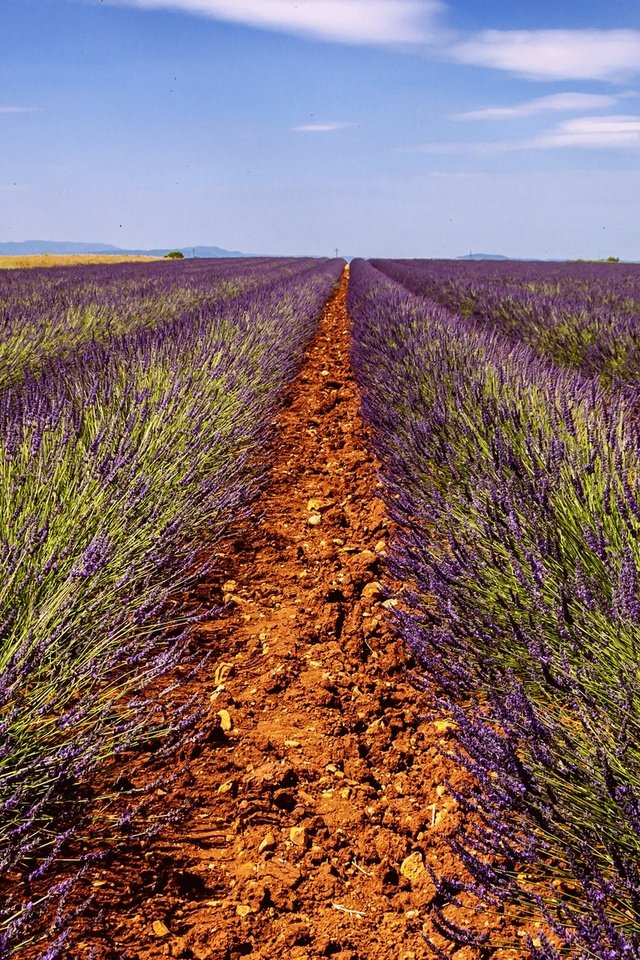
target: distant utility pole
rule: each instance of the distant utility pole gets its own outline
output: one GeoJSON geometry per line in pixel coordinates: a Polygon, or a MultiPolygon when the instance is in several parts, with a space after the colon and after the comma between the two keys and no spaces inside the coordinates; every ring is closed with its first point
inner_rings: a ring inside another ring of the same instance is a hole
{"type": "Polygon", "coordinates": [[[195,248],[192,248],[193,258],[196,258],[196,253],[195,248]]]}
{"type": "Polygon", "coordinates": [[[335,257],[337,260],[338,256],[338,252],[339,254],[338,248],[335,248],[335,257]]]}

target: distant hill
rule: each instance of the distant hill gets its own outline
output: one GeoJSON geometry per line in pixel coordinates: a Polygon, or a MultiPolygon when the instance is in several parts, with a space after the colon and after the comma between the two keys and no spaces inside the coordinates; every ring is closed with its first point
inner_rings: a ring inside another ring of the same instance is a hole
{"type": "Polygon", "coordinates": [[[503,255],[479,253],[471,253],[467,255],[456,257],[457,260],[496,260],[502,261],[512,259],[503,255]]]}
{"type": "Polygon", "coordinates": [[[215,246],[174,247],[153,249],[123,249],[110,244],[96,242],[94,243],[32,240],[20,242],[0,242],[0,255],[13,256],[52,254],[63,255],[86,254],[141,255],[162,257],[172,250],[179,250],[186,257],[212,258],[235,257],[242,257],[246,255],[238,251],[231,251],[215,246]]]}

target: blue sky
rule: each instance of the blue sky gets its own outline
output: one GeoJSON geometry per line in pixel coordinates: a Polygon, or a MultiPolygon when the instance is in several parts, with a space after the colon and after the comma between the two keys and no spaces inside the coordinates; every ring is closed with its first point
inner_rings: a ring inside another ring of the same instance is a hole
{"type": "Polygon", "coordinates": [[[522,3],[511,0],[227,0],[0,0],[0,240],[48,239],[100,241],[138,247],[209,244],[256,253],[329,255],[335,250],[361,256],[455,256],[474,250],[523,257],[640,257],[640,6],[636,0],[522,3]]]}

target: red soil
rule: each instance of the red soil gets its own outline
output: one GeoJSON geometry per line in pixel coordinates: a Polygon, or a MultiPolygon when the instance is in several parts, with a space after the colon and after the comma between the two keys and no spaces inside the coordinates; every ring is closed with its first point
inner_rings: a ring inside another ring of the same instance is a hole
{"type": "MultiPolygon", "coordinates": [[[[212,606],[226,593],[229,609],[199,634],[203,651],[214,655],[198,682],[209,698],[209,726],[223,730],[197,747],[167,800],[189,803],[189,817],[156,839],[119,853],[120,860],[90,874],[98,904],[83,919],[70,956],[138,960],[165,957],[229,960],[241,958],[308,960],[330,956],[347,960],[413,960],[431,955],[424,937],[432,936],[456,960],[475,960],[481,955],[469,946],[456,951],[435,934],[429,917],[436,891],[426,866],[451,876],[459,872],[446,841],[461,817],[444,781],[464,787],[468,780],[445,756],[450,745],[448,721],[427,719],[422,698],[410,681],[411,658],[394,631],[380,586],[389,531],[366,431],[359,417],[359,400],[348,359],[347,276],[329,303],[319,332],[281,416],[269,459],[273,463],[270,486],[258,506],[262,518],[221,556],[219,581],[208,586],[212,606]]],[[[514,958],[517,951],[484,949],[482,957],[514,958]]],[[[474,922],[497,932],[505,918],[483,918],[474,922]]]]}

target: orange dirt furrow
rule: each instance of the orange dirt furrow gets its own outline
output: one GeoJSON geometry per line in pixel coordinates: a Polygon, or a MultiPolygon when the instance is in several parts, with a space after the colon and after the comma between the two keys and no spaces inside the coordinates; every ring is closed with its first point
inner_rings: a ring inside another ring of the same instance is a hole
{"type": "MultiPolygon", "coordinates": [[[[424,935],[433,933],[428,916],[435,891],[427,866],[451,874],[457,871],[445,839],[461,817],[444,781],[466,782],[445,756],[450,745],[445,725],[426,719],[421,696],[409,682],[410,658],[402,643],[395,637],[380,585],[389,533],[374,462],[359,414],[359,400],[350,365],[345,273],[282,413],[269,456],[271,481],[259,504],[260,519],[219,561],[228,610],[201,633],[202,647],[214,655],[201,681],[225,733],[198,746],[177,794],[190,803],[190,817],[144,847],[141,864],[106,865],[92,874],[102,910],[80,931],[74,956],[135,960],[167,957],[201,960],[341,958],[345,960],[415,960],[430,956],[424,935]]],[[[475,960],[480,954],[467,946],[453,954],[459,960],[475,960]]],[[[491,955],[506,959],[517,954],[500,949],[491,955]]]]}

